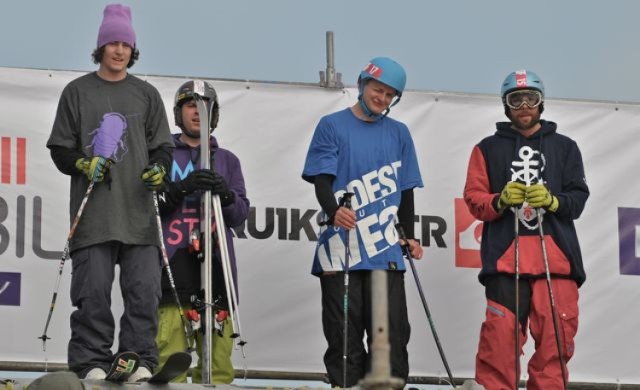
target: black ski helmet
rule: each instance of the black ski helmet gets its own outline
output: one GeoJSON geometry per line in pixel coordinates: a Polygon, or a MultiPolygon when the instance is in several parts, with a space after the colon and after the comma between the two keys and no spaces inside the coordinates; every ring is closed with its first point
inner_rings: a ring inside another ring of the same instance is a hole
{"type": "Polygon", "coordinates": [[[219,104],[216,91],[210,84],[203,80],[190,80],[181,85],[179,89],[176,92],[174,100],[174,109],[173,107],[175,124],[183,130],[181,107],[186,101],[194,99],[194,95],[196,94],[202,97],[206,102],[210,117],[210,131],[212,132],[217,126],[219,119],[219,104]]]}

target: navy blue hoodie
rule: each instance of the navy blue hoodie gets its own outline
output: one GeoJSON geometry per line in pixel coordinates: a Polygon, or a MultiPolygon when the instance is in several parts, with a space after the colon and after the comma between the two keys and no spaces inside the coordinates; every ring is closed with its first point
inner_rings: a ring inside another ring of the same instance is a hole
{"type": "MultiPolygon", "coordinates": [[[[509,207],[501,214],[497,209],[497,200],[505,184],[510,181],[519,181],[526,184],[544,183],[551,193],[557,197],[559,206],[555,213],[542,209],[543,227],[550,271],[553,276],[571,278],[580,286],[586,278],[574,222],[582,213],[589,193],[585,177],[581,153],[575,141],[556,132],[555,122],[540,120],[541,128],[527,139],[511,127],[511,122],[498,122],[495,134],[484,139],[474,147],[470,158],[464,192],[464,199],[471,213],[483,223],[481,246],[482,268],[478,278],[482,284],[489,275],[515,273],[514,258],[514,213],[509,207]]],[[[545,272],[536,212],[525,203],[518,212],[519,228],[519,270],[522,277],[544,278],[545,272]]]]}

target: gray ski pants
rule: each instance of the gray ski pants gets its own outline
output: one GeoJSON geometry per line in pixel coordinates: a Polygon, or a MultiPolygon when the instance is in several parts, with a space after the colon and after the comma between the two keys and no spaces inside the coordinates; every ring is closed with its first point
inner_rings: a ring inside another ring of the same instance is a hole
{"type": "Polygon", "coordinates": [[[112,241],[83,248],[73,252],[72,259],[71,301],[76,310],[71,314],[70,325],[72,334],[68,346],[68,363],[70,370],[78,373],[81,377],[91,368],[100,367],[107,371],[113,360],[114,355],[111,350],[114,341],[115,323],[111,308],[111,294],[115,273],[115,265],[120,264],[120,284],[124,305],[124,312],[120,320],[119,351],[133,351],[140,355],[142,365],[152,370],[158,365],[158,352],[155,342],[158,323],[157,311],[161,293],[161,276],[162,264],[159,248],[152,246],[129,245],[112,241]]]}

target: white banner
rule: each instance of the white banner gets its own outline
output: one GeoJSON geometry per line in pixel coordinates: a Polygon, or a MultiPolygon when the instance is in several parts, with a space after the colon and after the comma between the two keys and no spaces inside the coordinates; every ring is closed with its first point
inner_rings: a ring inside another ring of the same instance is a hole
{"type": "MultiPolygon", "coordinates": [[[[234,354],[235,366],[261,370],[324,372],[322,358],[326,344],[321,329],[320,283],[310,272],[317,230],[318,207],[312,186],[300,178],[306,152],[315,126],[322,115],[353,105],[358,94],[356,89],[330,90],[312,86],[212,80],[220,98],[221,118],[216,134],[221,145],[235,152],[241,159],[253,212],[236,240],[239,262],[242,336],[247,342],[245,363],[239,353],[234,354]]],[[[640,297],[640,183],[631,172],[640,164],[640,154],[634,146],[640,121],[640,106],[578,101],[547,100],[543,117],[559,123],[559,131],[576,140],[583,154],[591,195],[582,217],[576,222],[588,279],[580,290],[580,321],[575,354],[569,365],[572,381],[640,383],[640,340],[634,332],[640,328],[640,297]]],[[[62,88],[81,73],[0,68],[0,331],[0,361],[45,361],[41,339],[69,227],[69,179],[55,168],[45,147],[62,88]]],[[[478,269],[469,267],[478,259],[478,226],[460,203],[471,147],[495,130],[494,122],[505,120],[499,97],[407,91],[390,115],[408,124],[414,138],[426,188],[416,191],[416,233],[425,248],[425,257],[417,264],[423,288],[451,369],[455,377],[472,377],[479,332],[485,309],[484,289],[477,280],[478,269]]],[[[446,376],[412,277],[407,273],[407,287],[412,333],[409,347],[411,375],[446,376]]],[[[57,304],[48,333],[47,358],[53,362],[65,362],[71,309],[68,295],[71,263],[65,266],[57,304]]],[[[173,94],[184,78],[148,77],[163,96],[171,124],[173,94]]],[[[114,288],[114,310],[117,320],[122,309],[118,290],[114,288]]]]}

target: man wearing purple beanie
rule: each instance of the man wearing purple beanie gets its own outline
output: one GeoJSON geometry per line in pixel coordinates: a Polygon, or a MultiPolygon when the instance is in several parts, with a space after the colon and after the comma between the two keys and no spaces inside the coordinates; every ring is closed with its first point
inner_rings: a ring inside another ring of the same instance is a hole
{"type": "Polygon", "coordinates": [[[173,145],[164,105],[158,92],[152,85],[127,73],[139,56],[129,6],[111,3],[105,7],[93,59],[99,66],[98,70],[75,79],[66,86],[61,95],[54,124],[47,144],[56,167],[71,177],[70,200],[70,219],[76,218],[82,203],[86,202],[77,226],[69,242],[70,256],[72,260],[71,300],[76,309],[70,317],[71,337],[68,347],[68,364],[71,371],[86,379],[104,379],[115,357],[111,349],[114,342],[115,322],[110,306],[116,264],[120,265],[120,285],[124,302],[124,312],[120,320],[119,352],[132,351],[140,356],[140,366],[128,379],[134,381],[147,379],[158,363],[158,353],[155,341],[158,321],[157,311],[161,293],[161,266],[159,234],[153,199],[156,190],[161,188],[165,173],[171,165],[173,145]]]}

